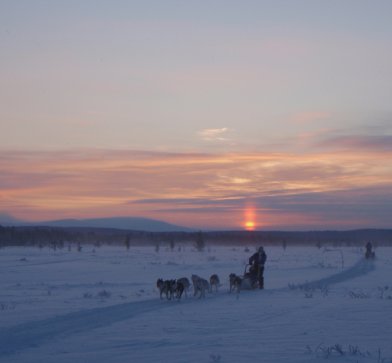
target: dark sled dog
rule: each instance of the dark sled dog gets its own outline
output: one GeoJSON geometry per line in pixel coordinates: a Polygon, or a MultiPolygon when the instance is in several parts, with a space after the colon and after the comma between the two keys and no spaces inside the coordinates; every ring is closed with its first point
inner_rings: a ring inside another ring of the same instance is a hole
{"type": "Polygon", "coordinates": [[[239,276],[233,273],[232,272],[229,276],[230,287],[229,291],[230,293],[234,291],[236,291],[238,294],[240,291],[242,282],[242,278],[239,276]]]}
{"type": "Polygon", "coordinates": [[[213,274],[212,276],[211,274],[210,281],[210,291],[212,292],[214,286],[215,288],[216,293],[218,290],[219,284],[220,286],[220,281],[218,276],[217,274],[213,274]]]}
{"type": "Polygon", "coordinates": [[[159,290],[160,294],[160,299],[164,298],[161,296],[164,294],[165,294],[167,299],[170,301],[174,294],[175,280],[164,280],[160,278],[157,281],[156,285],[159,290]]]}
{"type": "Polygon", "coordinates": [[[176,280],[177,284],[179,283],[183,285],[183,292],[185,293],[185,297],[187,297],[187,293],[190,287],[190,282],[188,278],[184,277],[183,277],[181,278],[180,278],[176,280]]]}

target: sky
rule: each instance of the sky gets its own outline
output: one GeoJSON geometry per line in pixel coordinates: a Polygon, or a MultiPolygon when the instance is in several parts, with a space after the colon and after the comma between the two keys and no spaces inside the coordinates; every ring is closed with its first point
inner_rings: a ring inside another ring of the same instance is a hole
{"type": "Polygon", "coordinates": [[[392,1],[337,0],[211,1],[59,1],[0,0],[0,214],[30,221],[54,219],[124,216],[150,217],[185,226],[203,229],[277,229],[294,230],[372,228],[392,228],[392,40],[392,1]]]}

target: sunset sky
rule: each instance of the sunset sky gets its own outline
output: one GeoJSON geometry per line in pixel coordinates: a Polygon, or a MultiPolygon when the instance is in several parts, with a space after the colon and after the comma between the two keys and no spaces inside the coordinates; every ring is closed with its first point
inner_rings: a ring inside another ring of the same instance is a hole
{"type": "Polygon", "coordinates": [[[0,0],[0,213],[30,221],[54,219],[124,216],[150,217],[185,226],[203,229],[283,229],[287,230],[376,228],[392,228],[392,1],[372,0],[170,1],[0,0]]]}

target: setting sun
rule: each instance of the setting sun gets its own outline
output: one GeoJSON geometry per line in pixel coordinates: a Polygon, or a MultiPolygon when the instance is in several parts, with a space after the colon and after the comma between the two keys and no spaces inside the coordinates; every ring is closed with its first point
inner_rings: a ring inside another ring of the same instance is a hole
{"type": "Polygon", "coordinates": [[[254,230],[255,228],[255,223],[252,221],[247,221],[245,224],[245,228],[250,231],[254,230]]]}
{"type": "Polygon", "coordinates": [[[246,230],[251,231],[255,230],[256,225],[255,221],[256,219],[256,215],[255,208],[252,206],[248,205],[245,209],[244,222],[244,226],[246,230]]]}

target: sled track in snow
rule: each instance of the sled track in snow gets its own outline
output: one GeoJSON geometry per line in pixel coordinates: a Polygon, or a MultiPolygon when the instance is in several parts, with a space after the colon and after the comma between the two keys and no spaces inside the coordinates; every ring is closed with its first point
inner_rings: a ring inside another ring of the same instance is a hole
{"type": "Polygon", "coordinates": [[[125,320],[130,319],[135,316],[166,307],[174,306],[173,304],[165,303],[159,300],[153,300],[127,303],[100,308],[88,309],[66,314],[48,319],[21,324],[4,330],[0,330],[0,357],[18,352],[27,348],[34,348],[49,340],[54,338],[58,339],[64,337],[107,326],[125,320]]]}
{"type": "MultiPolygon", "coordinates": [[[[139,315],[166,308],[174,308],[178,304],[185,305],[199,302],[201,301],[192,298],[184,299],[180,302],[176,302],[157,299],[133,302],[115,305],[102,308],[97,308],[79,311],[43,320],[31,322],[0,330],[0,358],[31,348],[37,347],[53,339],[59,339],[92,330],[105,327],[119,322],[127,320],[139,315]]],[[[374,261],[367,261],[362,259],[351,267],[341,272],[319,280],[297,285],[298,288],[324,287],[365,275],[375,269],[374,261]]],[[[221,297],[228,296],[221,293],[208,298],[208,301],[221,297]]],[[[287,288],[282,289],[272,289],[266,291],[276,291],[287,290],[287,288]]]]}
{"type": "Polygon", "coordinates": [[[339,283],[359,277],[367,274],[375,269],[375,263],[371,260],[361,259],[354,265],[350,268],[346,269],[339,273],[314,281],[308,282],[301,284],[297,285],[297,287],[302,288],[322,288],[339,283]]]}

